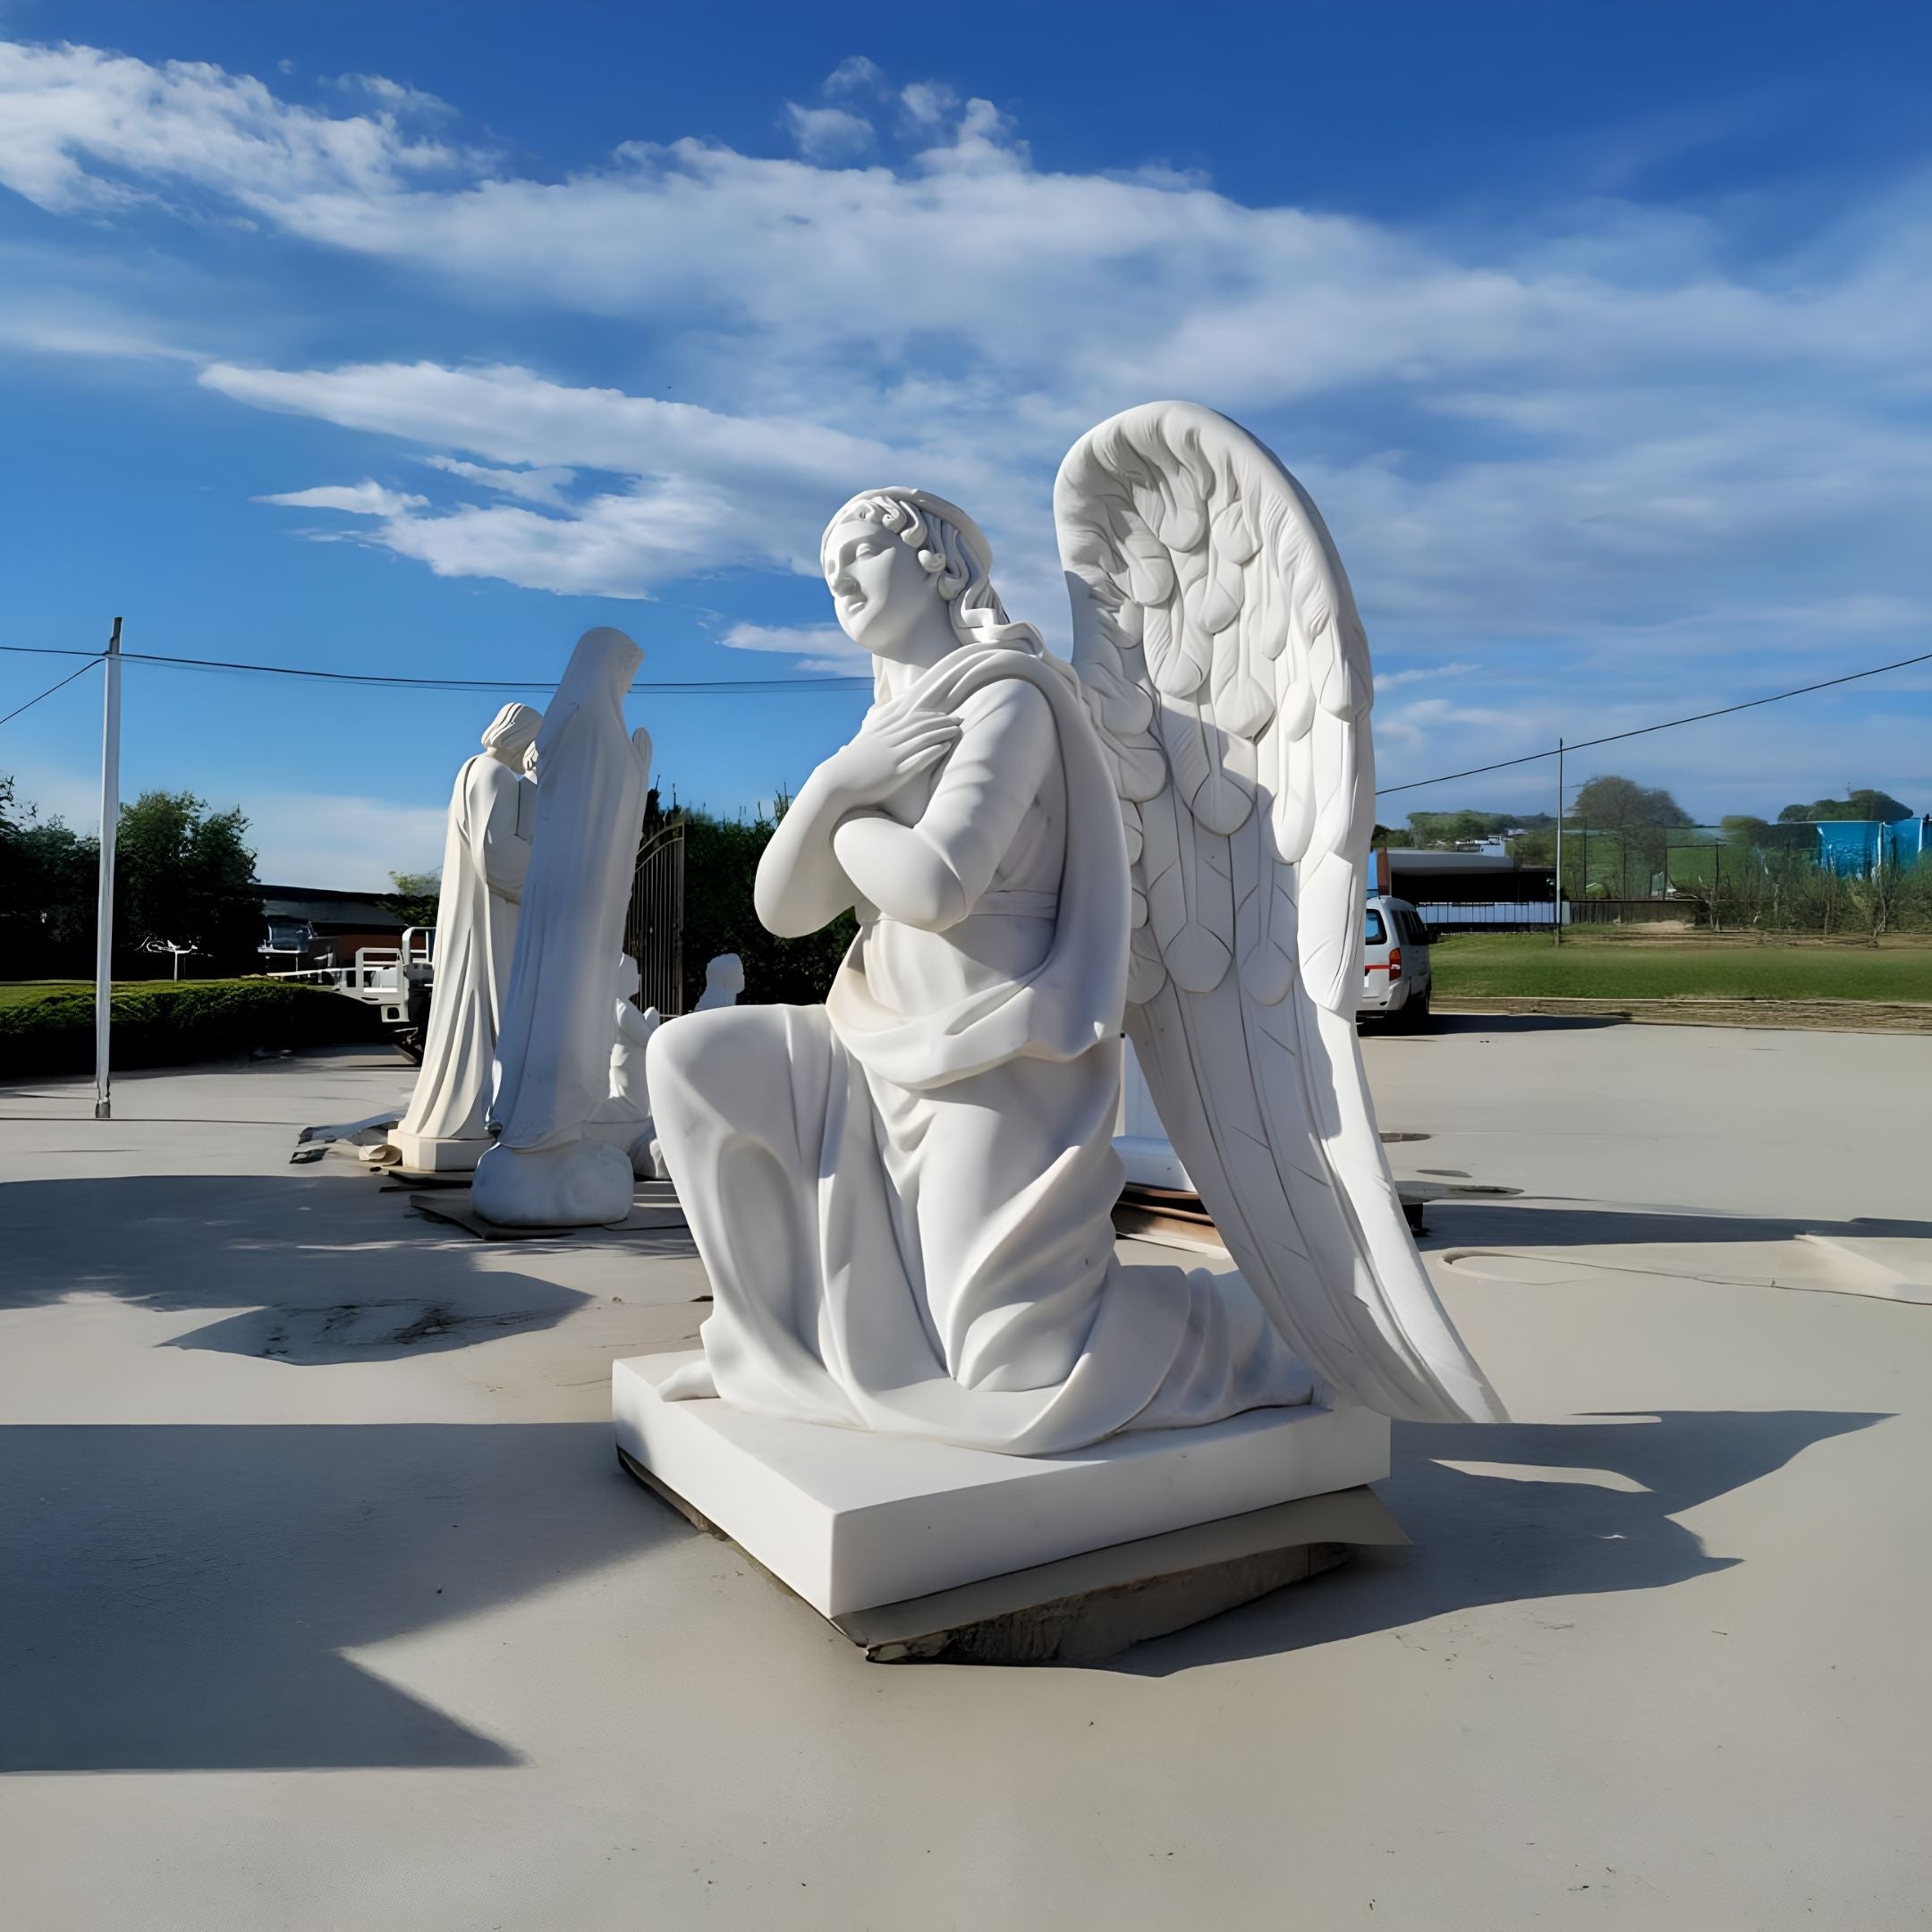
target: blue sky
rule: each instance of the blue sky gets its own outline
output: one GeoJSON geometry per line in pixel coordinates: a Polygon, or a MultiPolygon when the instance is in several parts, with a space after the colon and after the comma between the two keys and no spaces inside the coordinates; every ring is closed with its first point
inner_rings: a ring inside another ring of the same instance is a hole
{"type": "MultiPolygon", "coordinates": [[[[976,6],[969,15],[825,6],[51,4],[0,0],[0,470],[6,643],[96,646],[121,611],[129,648],[413,674],[554,678],[582,628],[616,623],[646,648],[645,678],[759,677],[846,665],[813,560],[823,518],[855,487],[916,481],[959,498],[993,533],[1007,604],[1058,638],[1065,626],[1047,503],[1058,457],[1091,422],[1136,401],[1184,395],[1233,413],[1275,446],[1321,503],[1357,587],[1376,657],[1377,761],[1386,786],[1911,655],[1932,633],[1932,129],[1923,107],[1932,11],[1898,6],[976,6]]],[[[450,775],[498,701],[486,694],[382,693],[134,665],[128,674],[125,784],[186,787],[250,812],[266,877],[353,886],[436,862],[450,775]]],[[[1932,809],[1931,667],[1581,759],[1671,786],[1701,817],[1875,784],[1932,809]]],[[[729,812],[796,783],[857,724],[860,696],[809,690],[755,697],[634,697],[667,787],[729,812]]],[[[89,677],[0,732],[0,767],[44,806],[90,825],[99,696],[89,677]]],[[[1459,803],[1548,808],[1541,767],[1391,799],[1383,814],[1459,803]]],[[[0,711],[58,675],[58,659],[0,656],[0,711]]]]}

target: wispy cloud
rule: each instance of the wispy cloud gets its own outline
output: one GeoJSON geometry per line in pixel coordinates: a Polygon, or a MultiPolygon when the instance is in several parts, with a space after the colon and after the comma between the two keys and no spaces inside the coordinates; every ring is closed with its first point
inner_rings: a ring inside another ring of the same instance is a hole
{"type": "Polygon", "coordinates": [[[392,518],[428,506],[428,497],[394,491],[369,479],[349,486],[323,486],[255,497],[253,501],[286,507],[332,510],[355,515],[392,518]]]}
{"type": "Polygon", "coordinates": [[[248,801],[250,842],[258,852],[257,877],[271,883],[343,889],[385,890],[392,872],[433,871],[440,863],[446,826],[446,811],[377,797],[298,792],[262,792],[248,801]]]}
{"type": "Polygon", "coordinates": [[[733,625],[718,640],[727,648],[787,654],[794,658],[796,668],[804,671],[846,674],[871,668],[870,654],[845,636],[836,625],[775,626],[740,623],[733,625]]]}
{"type": "Polygon", "coordinates": [[[1374,675],[1374,686],[1377,697],[1405,686],[1469,674],[1481,670],[1481,665],[1472,662],[1450,662],[1438,665],[1417,666],[1400,670],[1387,671],[1377,668],[1374,675]]]}
{"type": "Polygon", "coordinates": [[[446,456],[432,455],[422,459],[428,465],[493,491],[551,508],[567,508],[564,494],[574,480],[574,470],[560,464],[517,470],[491,467],[446,456]]]}
{"type": "Polygon", "coordinates": [[[873,144],[874,131],[871,123],[862,116],[835,106],[805,107],[789,102],[785,104],[786,123],[799,152],[814,163],[842,160],[862,153],[873,144]]]}

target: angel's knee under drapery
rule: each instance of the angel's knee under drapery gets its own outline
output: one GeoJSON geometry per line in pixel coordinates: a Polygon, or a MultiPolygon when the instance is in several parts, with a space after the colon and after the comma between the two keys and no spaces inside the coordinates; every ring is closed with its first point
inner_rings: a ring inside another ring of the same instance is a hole
{"type": "Polygon", "coordinates": [[[661,1142],[713,1284],[716,1309],[704,1326],[705,1358],[665,1393],[711,1394],[758,1413],[1020,1453],[1070,1451],[1130,1428],[1191,1426],[1259,1406],[1309,1401],[1311,1378],[1282,1344],[1239,1275],[1118,1262],[1109,1214],[1120,1176],[1106,1135],[1118,1081],[1118,1042],[1107,1039],[1070,1062],[1024,1058],[927,1092],[911,1092],[867,1070],[843,1043],[826,1009],[767,1005],[691,1016],[664,1027],[651,1046],[650,1082],[661,1142]]]}

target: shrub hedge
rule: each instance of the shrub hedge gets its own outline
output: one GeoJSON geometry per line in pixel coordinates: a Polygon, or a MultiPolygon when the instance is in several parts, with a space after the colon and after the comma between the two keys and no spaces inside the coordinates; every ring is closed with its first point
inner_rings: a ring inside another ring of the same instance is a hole
{"type": "MultiPolygon", "coordinates": [[[[116,1069],[162,1067],[277,1050],[380,1040],[384,1033],[375,1008],[320,988],[258,979],[116,987],[112,995],[112,1061],[116,1069]]],[[[50,987],[43,996],[0,1003],[0,1081],[88,1072],[94,1064],[94,999],[91,987],[50,987]]]]}

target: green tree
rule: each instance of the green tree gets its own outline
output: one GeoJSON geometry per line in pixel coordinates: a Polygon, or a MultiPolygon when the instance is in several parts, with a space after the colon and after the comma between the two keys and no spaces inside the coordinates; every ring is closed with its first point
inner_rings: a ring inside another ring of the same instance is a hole
{"type": "Polygon", "coordinates": [[[408,927],[432,927],[436,924],[440,894],[439,869],[418,873],[389,872],[393,891],[384,895],[381,902],[408,927]]]}
{"type": "MultiPolygon", "coordinates": [[[[746,970],[746,1000],[810,1004],[822,1002],[856,931],[856,920],[847,912],[815,934],[785,939],[771,934],[758,920],[753,904],[753,887],[758,860],[775,827],[775,820],[725,821],[700,810],[682,812],[686,824],[683,946],[683,970],[687,1011],[702,990],[708,959],[728,952],[739,954],[746,970]]],[[[777,808],[780,818],[787,801],[781,797],[777,808]]]]}
{"type": "Polygon", "coordinates": [[[1624,775],[1606,774],[1591,778],[1579,788],[1573,808],[1574,816],[1594,842],[1600,833],[1614,838],[1616,895],[1631,897],[1633,870],[1642,888],[1636,896],[1647,894],[1651,880],[1665,869],[1669,829],[1690,826],[1694,822],[1666,789],[1644,787],[1624,775]]]}
{"type": "Polygon", "coordinates": [[[1809,804],[1793,803],[1784,808],[1779,814],[1780,824],[1874,820],[1890,823],[1914,817],[1912,809],[1886,792],[1872,788],[1851,788],[1845,800],[1819,800],[1809,804]]]}
{"type": "Polygon", "coordinates": [[[1604,774],[1588,781],[1578,789],[1573,808],[1574,815],[1591,827],[1622,832],[1639,828],[1665,828],[1687,826],[1694,822],[1667,790],[1645,788],[1625,776],[1604,774]]]}
{"type": "Polygon", "coordinates": [[[31,805],[19,802],[12,779],[0,774],[0,978],[57,977],[85,970],[91,955],[97,894],[97,843],[77,834],[57,818],[43,821],[31,805]]]}
{"type": "Polygon", "coordinates": [[[259,892],[254,882],[255,854],[245,842],[249,823],[238,807],[216,814],[192,793],[148,791],[121,810],[115,857],[115,921],[117,944],[131,950],[150,939],[193,946],[215,970],[233,970],[254,963],[261,921],[259,892]]]}

